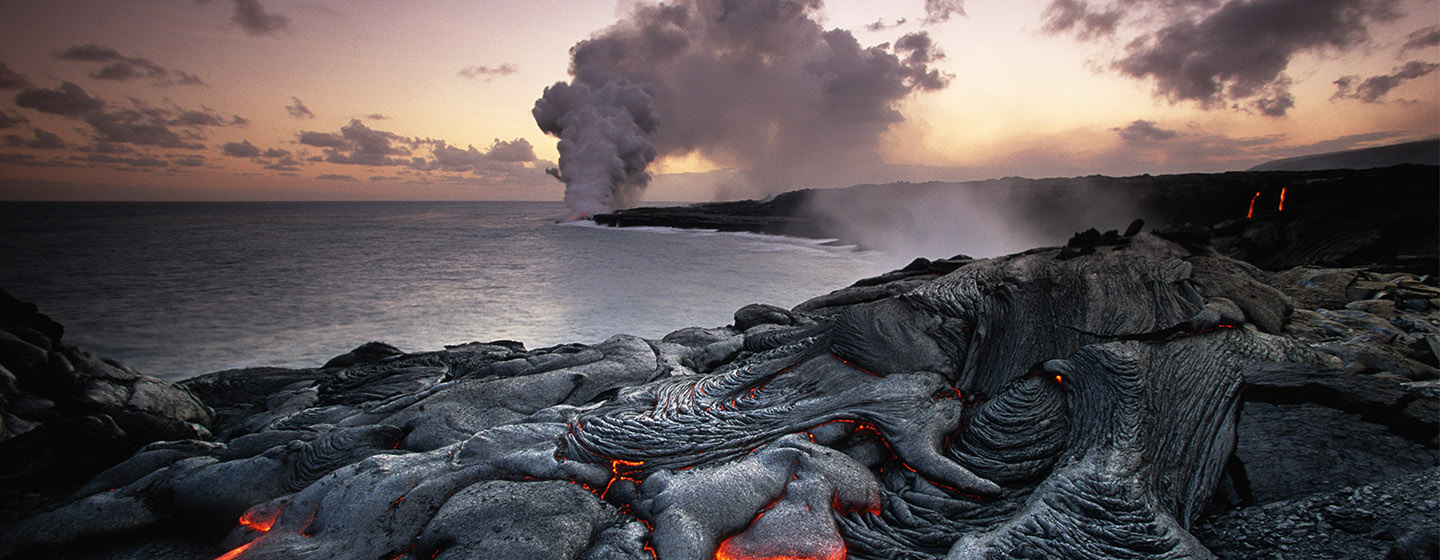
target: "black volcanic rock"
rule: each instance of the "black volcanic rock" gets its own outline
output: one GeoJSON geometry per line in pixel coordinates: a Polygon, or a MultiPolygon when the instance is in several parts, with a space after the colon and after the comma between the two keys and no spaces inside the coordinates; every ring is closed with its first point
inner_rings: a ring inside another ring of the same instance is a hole
{"type": "Polygon", "coordinates": [[[209,438],[213,412],[186,389],[139,373],[125,365],[61,343],[62,327],[27,303],[21,302],[0,290],[0,456],[12,459],[0,462],[0,494],[6,507],[0,508],[0,518],[9,517],[30,506],[62,495],[90,476],[130,455],[142,446],[154,441],[209,438]]]}
{"type": "MultiPolygon", "coordinates": [[[[722,557],[993,558],[1021,552],[1053,558],[1433,558],[1440,519],[1440,297],[1435,274],[1412,270],[1440,250],[1408,238],[1438,212],[1396,212],[1420,225],[1370,224],[1336,217],[1302,197],[1289,200],[1358,233],[1305,237],[1316,225],[1287,211],[1163,228],[1157,233],[1081,231],[1070,244],[990,259],[923,259],[787,309],[757,303],[736,311],[732,326],[681,329],[654,341],[621,334],[596,345],[570,344],[530,350],[515,342],[469,343],[413,354],[372,342],[315,369],[262,368],[212,373],[180,384],[214,410],[213,440],[198,432],[110,454],[62,477],[74,494],[56,501],[21,494],[8,502],[15,518],[0,528],[0,557],[229,559],[530,558],[661,560],[722,557]]],[[[0,363],[25,365],[6,391],[7,414],[44,419],[49,435],[11,452],[49,466],[84,460],[63,452],[134,441],[123,410],[181,409],[182,399],[119,365],[53,343],[49,351],[13,333],[0,363]],[[48,399],[80,392],[89,408],[48,399]],[[52,370],[57,355],[74,367],[52,370]]],[[[1225,174],[1212,187],[1253,189],[1273,179],[1360,180],[1353,176],[1225,174]]],[[[1133,179],[1150,187],[1207,186],[1192,177],[1133,179]]],[[[1378,170],[1371,178],[1434,174],[1433,169],[1378,170]]]]}
{"type": "MultiPolygon", "coordinates": [[[[905,231],[922,238],[930,224],[916,223],[917,205],[961,207],[973,200],[991,201],[1058,240],[1092,225],[1096,208],[1124,207],[1174,240],[1205,245],[1212,236],[1216,251],[1272,271],[1308,264],[1338,267],[1384,262],[1410,272],[1436,272],[1440,267],[1433,255],[1440,238],[1435,210],[1440,204],[1440,166],[1402,165],[1378,169],[1243,172],[1125,177],[1094,176],[1065,179],[1001,179],[963,183],[901,183],[793,191],[764,200],[696,204],[678,207],[628,209],[595,216],[597,224],[622,227],[654,226],[777,234],[840,241],[867,247],[883,247],[886,236],[905,231]],[[1215,225],[1214,231],[1199,224],[1186,229],[1185,223],[1215,225]]],[[[1065,257],[1085,252],[1085,241],[1077,241],[1065,257]]]]}

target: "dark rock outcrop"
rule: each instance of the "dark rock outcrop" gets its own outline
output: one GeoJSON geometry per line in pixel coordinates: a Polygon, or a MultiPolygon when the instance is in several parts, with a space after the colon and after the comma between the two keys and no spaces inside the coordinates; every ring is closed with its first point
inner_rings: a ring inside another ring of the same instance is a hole
{"type": "MultiPolygon", "coordinates": [[[[0,363],[25,368],[6,391],[7,415],[55,409],[49,424],[115,436],[128,410],[183,412],[191,394],[215,409],[208,432],[197,428],[112,455],[102,473],[66,473],[68,499],[11,502],[17,517],[0,529],[0,557],[231,559],[518,558],[624,559],[749,558],[994,558],[1017,554],[1061,558],[1434,557],[1440,423],[1440,313],[1435,276],[1408,270],[1416,261],[1396,250],[1356,250],[1342,235],[1309,242],[1288,234],[1297,222],[1251,218],[1243,224],[1163,227],[1155,233],[1081,231],[1070,244],[991,259],[925,259],[787,309],[758,303],[738,310],[732,326],[681,329],[654,341],[619,335],[599,344],[527,349],[515,342],[471,343],[415,354],[372,342],[312,370],[266,368],[210,373],[167,390],[119,366],[35,336],[56,328],[36,319],[7,320],[0,363]],[[1267,271],[1249,245],[1257,239],[1307,264],[1267,271]],[[87,395],[81,404],[44,408],[26,395],[87,395]],[[77,366],[55,370],[56,355],[77,366]]],[[[1432,214],[1415,227],[1437,228],[1432,214]]]]}
{"type": "Polygon", "coordinates": [[[209,437],[213,412],[186,389],[139,373],[119,362],[103,359],[62,342],[63,327],[28,304],[0,290],[0,456],[8,459],[0,462],[0,518],[12,516],[64,495],[89,477],[124,458],[149,442],[209,437]]]}

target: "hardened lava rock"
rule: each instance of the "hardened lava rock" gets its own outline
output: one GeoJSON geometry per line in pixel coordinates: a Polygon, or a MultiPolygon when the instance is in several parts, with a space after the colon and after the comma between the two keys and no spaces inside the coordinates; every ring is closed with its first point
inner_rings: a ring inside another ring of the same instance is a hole
{"type": "MultiPolygon", "coordinates": [[[[314,370],[255,370],[206,375],[185,384],[214,408],[216,440],[154,443],[85,484],[67,504],[23,518],[0,532],[0,556],[19,557],[44,551],[75,558],[162,557],[236,560],[393,558],[748,559],[1212,558],[1212,551],[1191,532],[1214,493],[1269,491],[1269,471],[1256,467],[1246,488],[1235,450],[1257,432],[1242,423],[1242,400],[1296,384],[1296,375],[1341,370],[1346,356],[1372,355],[1321,335],[1321,315],[1295,307],[1259,270],[1196,245],[1141,233],[1101,240],[1082,252],[1042,249],[996,259],[925,261],[788,309],[756,305],[740,310],[732,327],[681,330],[655,341],[620,335],[595,346],[567,345],[528,351],[514,342],[474,343],[409,355],[372,343],[314,370]]],[[[1423,437],[1428,428],[1418,412],[1374,418],[1423,437]]],[[[1434,406],[1400,386],[1380,396],[1400,408],[1434,406]]]]}

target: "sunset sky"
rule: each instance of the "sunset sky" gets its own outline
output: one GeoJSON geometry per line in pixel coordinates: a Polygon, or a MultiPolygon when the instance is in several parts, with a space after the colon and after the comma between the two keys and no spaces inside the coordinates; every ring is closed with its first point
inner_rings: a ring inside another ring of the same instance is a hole
{"type": "Polygon", "coordinates": [[[908,0],[683,0],[666,17],[652,2],[567,0],[407,1],[349,0],[48,0],[0,3],[0,200],[560,200],[565,186],[543,171],[559,161],[555,138],[542,132],[531,111],[547,86],[571,80],[572,47],[583,40],[604,48],[604,70],[650,88],[659,114],[646,201],[753,197],[783,189],[876,182],[1240,170],[1270,159],[1434,137],[1440,129],[1440,2],[1433,0],[908,0]],[[682,45],[645,43],[659,36],[682,45]],[[780,26],[766,9],[789,18],[780,26]]]}

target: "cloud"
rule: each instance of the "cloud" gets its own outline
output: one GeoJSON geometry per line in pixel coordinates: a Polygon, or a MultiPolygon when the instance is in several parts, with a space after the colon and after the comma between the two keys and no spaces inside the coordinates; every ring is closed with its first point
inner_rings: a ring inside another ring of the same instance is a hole
{"type": "Polygon", "coordinates": [[[1043,31],[1050,34],[1074,33],[1080,40],[1088,40],[1114,34],[1121,19],[1123,13],[1119,8],[1106,11],[1092,11],[1084,0],[1053,0],[1043,13],[1042,18],[1044,22],[1043,31]]]}
{"type": "Polygon", "coordinates": [[[901,18],[896,20],[892,23],[888,23],[882,18],[865,26],[866,31],[877,32],[896,27],[902,26],[907,22],[907,18],[901,18]]]}
{"type": "Polygon", "coordinates": [[[171,70],[145,58],[127,57],[111,48],[89,43],[75,46],[54,53],[55,57],[62,60],[96,63],[100,63],[104,65],[88,75],[92,78],[102,80],[125,81],[132,79],[151,79],[156,86],[165,86],[177,84],[186,85],[203,85],[203,81],[195,75],[180,70],[171,70]]]}
{"type": "Polygon", "coordinates": [[[1128,144],[1146,144],[1173,139],[1180,134],[1176,131],[1159,128],[1154,121],[1136,120],[1124,127],[1111,128],[1128,144]]]}
{"type": "Polygon", "coordinates": [[[897,53],[910,53],[903,59],[910,64],[928,64],[945,58],[944,54],[937,47],[926,31],[922,31],[904,35],[895,42],[894,48],[897,53]]]}
{"type": "Polygon", "coordinates": [[[18,106],[70,118],[77,118],[103,108],[105,104],[102,100],[90,96],[79,86],[70,82],[63,82],[58,89],[31,88],[23,90],[15,96],[14,101],[18,106]]]}
{"type": "Polygon", "coordinates": [[[1401,52],[1402,54],[1411,50],[1421,50],[1431,47],[1440,46],[1440,27],[1434,26],[1431,26],[1414,31],[1410,34],[1407,41],[1402,47],[1401,52]]]}
{"type": "Polygon", "coordinates": [[[365,119],[376,120],[387,120],[390,118],[383,114],[375,113],[365,115],[365,119]]]}
{"type": "Polygon", "coordinates": [[[1348,98],[1361,100],[1370,103],[1378,103],[1392,90],[1407,81],[1425,76],[1440,68],[1440,64],[1429,63],[1418,61],[1411,61],[1402,66],[1395,68],[1391,74],[1372,76],[1361,81],[1359,76],[1344,76],[1334,82],[1337,87],[1336,93],[1332,96],[1332,100],[1348,98]]]}
{"type": "Polygon", "coordinates": [[[963,0],[925,0],[924,5],[925,16],[924,23],[929,24],[941,23],[947,21],[954,15],[965,15],[963,0]]]}
{"type": "Polygon", "coordinates": [[[443,141],[438,141],[431,146],[431,160],[418,159],[412,162],[411,167],[420,170],[439,170],[453,172],[464,172],[481,173],[488,170],[493,171],[508,167],[512,164],[534,162],[536,158],[532,147],[527,140],[521,138],[506,142],[498,139],[485,151],[477,150],[473,145],[465,149],[456,148],[443,141]]]}
{"type": "Polygon", "coordinates": [[[20,136],[16,135],[7,135],[4,139],[4,145],[14,147],[25,147],[34,149],[51,150],[56,150],[66,148],[66,143],[58,136],[42,129],[37,128],[33,130],[35,138],[27,140],[20,136]]]}
{"type": "Polygon", "coordinates": [[[298,137],[301,144],[325,148],[323,160],[330,163],[377,166],[404,165],[411,161],[394,156],[408,156],[412,151],[405,145],[415,143],[415,141],[390,132],[373,129],[366,126],[358,119],[352,119],[348,125],[342,127],[339,134],[308,131],[302,131],[298,137]]]}
{"type": "Polygon", "coordinates": [[[198,133],[179,131],[171,128],[172,124],[162,116],[131,109],[124,109],[110,112],[97,112],[85,116],[84,121],[93,127],[102,141],[148,146],[191,149],[200,149],[205,146],[197,140],[203,139],[198,133]]]}
{"type": "Polygon", "coordinates": [[[1399,0],[1111,0],[1102,3],[1083,0],[1051,0],[1042,16],[1044,33],[1071,34],[1084,41],[1113,36],[1125,40],[1122,52],[1107,67],[1128,77],[1151,82],[1155,94],[1173,103],[1192,102],[1206,109],[1252,109],[1268,117],[1282,117],[1296,104],[1285,72],[1297,54],[1342,52],[1368,44],[1371,24],[1399,19],[1399,0]]]}
{"type": "Polygon", "coordinates": [[[0,89],[21,89],[30,88],[31,84],[26,77],[12,70],[3,63],[0,63],[0,89]]]}
{"type": "Polygon", "coordinates": [[[248,34],[254,36],[272,34],[287,29],[290,19],[280,14],[267,13],[257,0],[235,0],[235,6],[231,21],[237,24],[248,34]]]}
{"type": "Polygon", "coordinates": [[[207,159],[203,156],[197,155],[185,155],[181,156],[172,156],[171,162],[177,166],[186,167],[200,167],[205,165],[207,159]]]}
{"type": "Polygon", "coordinates": [[[292,156],[290,151],[282,149],[271,148],[264,151],[260,156],[267,158],[282,158],[292,156]]]}
{"type": "MultiPolygon", "coordinates": [[[[663,4],[640,4],[624,20],[571,48],[572,81],[550,86],[532,111],[542,131],[558,136],[561,158],[557,172],[571,186],[597,186],[591,207],[614,207],[634,198],[647,179],[647,157],[697,155],[720,167],[744,170],[749,195],[845,182],[858,170],[880,165],[879,137],[904,118],[898,108],[901,101],[916,93],[945,87],[950,78],[920,61],[939,52],[930,48],[891,49],[887,46],[863,46],[848,30],[827,30],[816,20],[819,0],[674,0],[663,4]]],[[[932,13],[958,13],[959,2],[932,4],[932,13]]],[[[907,41],[912,48],[923,42],[918,36],[907,41]]]]}
{"type": "Polygon", "coordinates": [[[298,136],[298,142],[306,145],[325,148],[341,148],[347,145],[346,140],[339,134],[310,131],[302,131],[298,136]]]}
{"type": "Polygon", "coordinates": [[[123,157],[104,154],[90,154],[83,156],[70,156],[70,160],[84,162],[123,166],[134,168],[153,168],[168,167],[170,163],[151,156],[143,156],[123,157]]]}
{"type": "Polygon", "coordinates": [[[7,111],[0,111],[0,129],[12,128],[28,121],[17,114],[13,114],[7,111]]]}
{"type": "Polygon", "coordinates": [[[532,146],[527,140],[520,138],[510,141],[503,141],[496,138],[487,151],[490,156],[499,161],[510,162],[532,162],[537,160],[532,146]]]}
{"type": "Polygon", "coordinates": [[[518,66],[511,63],[503,63],[494,67],[482,65],[465,67],[459,71],[459,75],[468,78],[473,79],[482,77],[489,80],[499,76],[507,76],[518,72],[518,66]]]}
{"type": "Polygon", "coordinates": [[[298,119],[312,119],[316,118],[315,114],[307,107],[303,103],[298,97],[292,97],[292,104],[285,106],[287,113],[292,117],[298,119]]]}
{"type": "Polygon", "coordinates": [[[247,158],[251,158],[258,157],[261,153],[259,148],[248,142],[248,139],[240,142],[230,142],[223,145],[221,150],[223,155],[234,157],[247,158]]]}
{"type": "Polygon", "coordinates": [[[323,174],[316,177],[317,179],[326,180],[335,180],[353,182],[358,180],[354,177],[349,175],[337,174],[323,174]]]}

